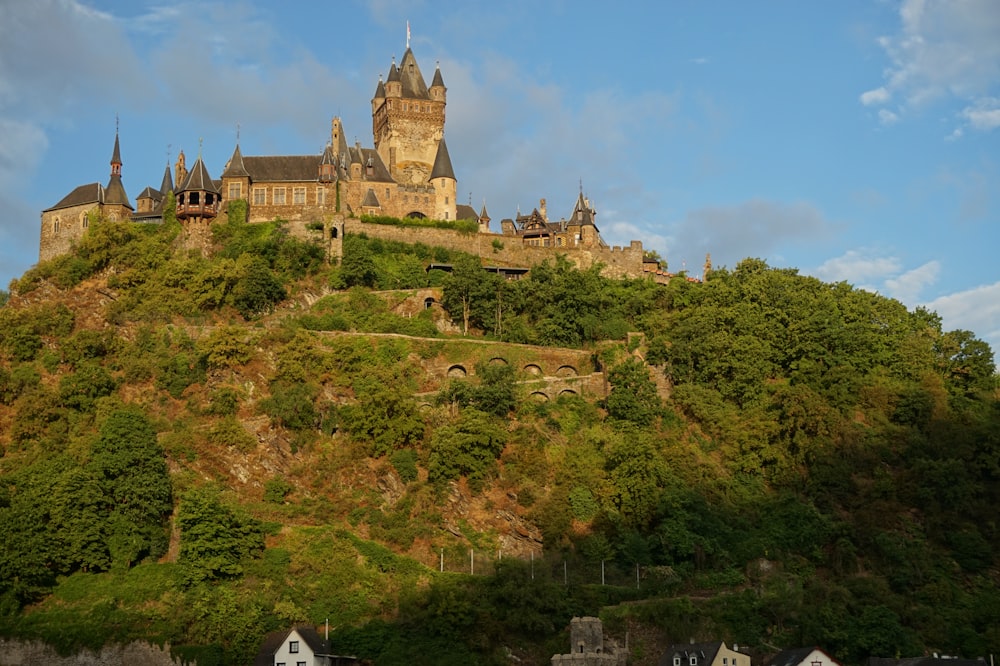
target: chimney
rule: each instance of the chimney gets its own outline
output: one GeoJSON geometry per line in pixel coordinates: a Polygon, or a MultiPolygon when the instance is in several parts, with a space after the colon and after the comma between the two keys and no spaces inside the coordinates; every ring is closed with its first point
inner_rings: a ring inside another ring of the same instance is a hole
{"type": "Polygon", "coordinates": [[[540,202],[539,210],[542,217],[546,222],[548,221],[546,199],[541,197],[540,202]]]}

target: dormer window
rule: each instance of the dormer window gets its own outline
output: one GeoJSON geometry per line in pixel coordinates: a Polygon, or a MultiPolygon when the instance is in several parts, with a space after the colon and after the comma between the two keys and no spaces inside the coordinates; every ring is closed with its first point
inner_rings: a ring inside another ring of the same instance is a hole
{"type": "Polygon", "coordinates": [[[689,666],[697,666],[698,660],[697,655],[693,654],[689,656],[689,666]]]}
{"type": "Polygon", "coordinates": [[[673,659],[673,666],[681,666],[681,658],[679,655],[675,655],[673,659]]]}

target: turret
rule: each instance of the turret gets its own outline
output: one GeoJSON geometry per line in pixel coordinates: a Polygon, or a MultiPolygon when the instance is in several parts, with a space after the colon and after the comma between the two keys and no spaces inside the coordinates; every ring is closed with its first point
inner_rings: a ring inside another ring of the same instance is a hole
{"type": "Polygon", "coordinates": [[[436,65],[436,69],[429,92],[432,100],[444,103],[446,102],[446,88],[444,84],[440,69],[440,64],[439,61],[436,65]]]}
{"type": "Polygon", "coordinates": [[[176,203],[176,214],[178,219],[195,221],[200,220],[206,221],[214,218],[219,211],[220,193],[206,167],[199,152],[199,156],[196,161],[183,184],[178,187],[176,203]]]}

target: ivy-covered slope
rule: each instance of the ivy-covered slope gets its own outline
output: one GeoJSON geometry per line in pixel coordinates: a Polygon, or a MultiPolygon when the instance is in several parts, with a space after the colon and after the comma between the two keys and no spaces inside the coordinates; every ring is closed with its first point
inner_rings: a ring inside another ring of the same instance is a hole
{"type": "Polygon", "coordinates": [[[282,223],[217,225],[211,257],[180,250],[180,227],[170,219],[160,227],[94,221],[75,253],[41,264],[14,283],[0,321],[0,633],[49,641],[64,651],[133,639],[168,642],[203,665],[248,663],[266,632],[297,622],[331,623],[333,650],[386,664],[509,663],[508,654],[539,665],[567,647],[566,625],[573,615],[601,614],[611,634],[630,632],[633,663],[654,663],[668,641],[723,639],[763,653],[815,643],[851,665],[871,656],[917,655],[929,650],[972,657],[1000,651],[999,533],[1000,415],[993,351],[966,331],[943,331],[938,316],[843,284],[827,284],[750,259],[703,282],[609,281],[555,258],[514,283],[480,270],[477,259],[437,248],[347,237],[341,265],[329,266],[319,246],[291,237],[282,223]],[[608,380],[608,396],[579,392],[541,403],[529,396],[541,358],[580,353],[608,380]],[[443,308],[408,310],[400,304],[412,290],[435,288],[443,308]],[[424,270],[431,263],[452,263],[452,273],[424,270]],[[470,370],[468,377],[446,376],[457,365],[470,370]]]}

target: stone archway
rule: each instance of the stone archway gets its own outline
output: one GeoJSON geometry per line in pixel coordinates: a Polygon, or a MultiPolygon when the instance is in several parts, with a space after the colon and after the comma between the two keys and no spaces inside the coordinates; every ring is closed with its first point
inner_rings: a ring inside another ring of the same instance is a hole
{"type": "Polygon", "coordinates": [[[574,366],[570,365],[561,365],[556,371],[556,377],[573,377],[578,376],[578,371],[574,366]]]}
{"type": "Polygon", "coordinates": [[[459,364],[456,364],[449,367],[447,373],[447,377],[467,377],[468,375],[467,369],[463,366],[459,364]]]}

